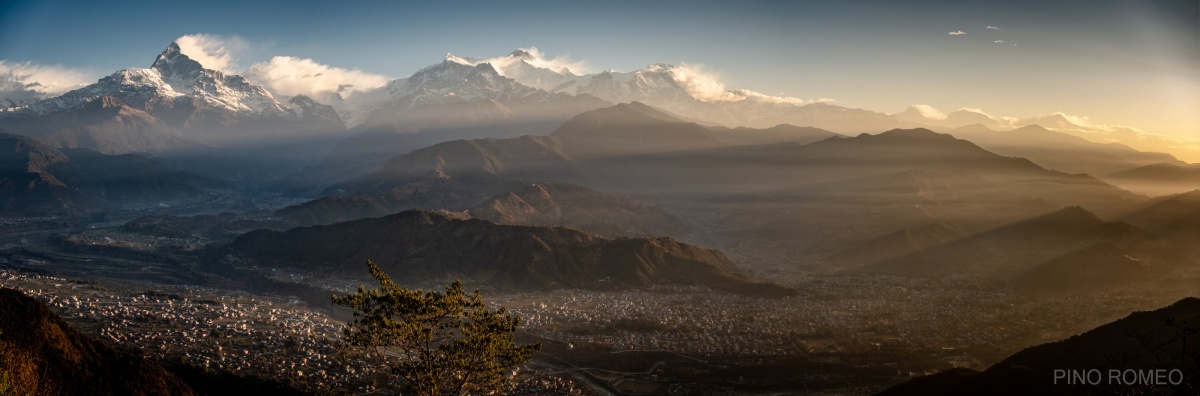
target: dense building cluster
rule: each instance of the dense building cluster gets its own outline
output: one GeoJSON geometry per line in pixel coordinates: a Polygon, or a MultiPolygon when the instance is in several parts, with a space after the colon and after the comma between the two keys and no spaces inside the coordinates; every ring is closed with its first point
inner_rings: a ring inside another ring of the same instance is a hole
{"type": "Polygon", "coordinates": [[[543,337],[576,345],[591,344],[617,351],[667,351],[691,354],[773,356],[802,354],[862,354],[882,351],[943,361],[943,366],[985,366],[1028,345],[1058,340],[1120,317],[1129,310],[1155,306],[1176,296],[1116,295],[1087,298],[1040,299],[1017,296],[960,279],[944,281],[908,278],[855,276],[851,277],[827,277],[801,285],[802,296],[777,299],[753,298],[695,288],[667,288],[613,292],[568,290],[546,293],[493,297],[497,304],[504,305],[521,316],[528,331],[543,337]]]}
{"type": "Polygon", "coordinates": [[[28,276],[0,270],[0,285],[17,288],[45,302],[67,320],[93,324],[92,332],[121,345],[133,346],[158,359],[179,361],[208,369],[215,369],[279,380],[311,389],[334,386],[354,386],[366,390],[367,374],[373,369],[365,359],[343,359],[336,350],[342,325],[294,301],[256,297],[234,292],[190,286],[161,286],[164,290],[139,293],[88,284],[75,284],[60,278],[28,276]]]}
{"type": "Polygon", "coordinates": [[[549,375],[541,373],[533,372],[522,376],[518,376],[513,383],[511,394],[517,395],[536,396],[577,396],[592,395],[596,394],[593,390],[571,379],[565,377],[549,375]]]}
{"type": "MultiPolygon", "coordinates": [[[[1061,339],[1123,316],[1128,311],[1161,305],[1177,296],[1128,294],[1048,299],[1023,297],[963,279],[942,280],[855,276],[794,280],[801,296],[775,299],[747,297],[697,287],[663,287],[617,291],[564,290],[538,293],[484,295],[491,305],[507,307],[522,318],[525,332],[572,347],[583,346],[615,355],[633,352],[662,351],[691,356],[699,360],[740,358],[779,359],[794,357],[816,361],[895,368],[897,361],[924,362],[918,371],[931,371],[953,366],[983,367],[1028,345],[1061,339]],[[855,362],[853,356],[885,356],[867,363],[855,362]]],[[[371,363],[362,359],[343,359],[336,350],[341,324],[293,299],[260,297],[234,291],[188,286],[139,283],[115,284],[85,283],[0,269],[0,286],[16,288],[43,300],[67,319],[84,326],[85,330],[124,345],[136,346],[155,358],[183,361],[197,366],[280,380],[305,388],[339,387],[369,392],[371,363]]],[[[518,377],[515,385],[524,394],[587,394],[591,388],[569,378],[535,370],[518,377]]]]}

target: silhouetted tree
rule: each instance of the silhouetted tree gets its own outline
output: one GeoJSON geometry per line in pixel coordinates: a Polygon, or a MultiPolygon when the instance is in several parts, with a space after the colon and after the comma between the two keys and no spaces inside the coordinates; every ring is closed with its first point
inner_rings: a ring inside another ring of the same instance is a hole
{"type": "Polygon", "coordinates": [[[507,314],[505,308],[488,309],[483,302],[478,290],[470,294],[464,293],[461,283],[456,281],[442,292],[410,290],[397,285],[376,265],[368,260],[367,264],[373,277],[379,281],[379,289],[368,290],[361,286],[357,293],[333,297],[333,303],[354,309],[355,319],[343,329],[345,346],[365,350],[386,362],[388,370],[402,380],[402,386],[418,395],[428,396],[501,393],[507,388],[510,368],[528,361],[541,345],[515,345],[514,334],[521,324],[518,317],[507,314]]]}

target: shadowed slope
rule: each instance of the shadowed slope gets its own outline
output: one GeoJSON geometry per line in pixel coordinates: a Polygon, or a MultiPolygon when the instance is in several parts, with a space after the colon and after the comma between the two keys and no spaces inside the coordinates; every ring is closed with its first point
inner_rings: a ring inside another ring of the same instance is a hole
{"type": "Polygon", "coordinates": [[[1186,298],[1167,307],[1147,312],[1136,312],[1124,318],[1062,341],[1044,344],[1025,349],[981,372],[968,369],[953,369],[929,376],[917,378],[879,393],[880,396],[915,395],[1039,395],[1045,394],[1068,395],[1121,394],[1195,394],[1200,388],[1200,334],[1195,331],[1200,325],[1200,299],[1186,298]],[[1182,383],[1168,386],[1132,385],[1110,382],[1109,370],[1116,370],[1124,376],[1124,370],[1147,370],[1181,370],[1170,382],[1182,383]],[[1055,370],[1094,370],[1101,371],[1100,385],[1069,385],[1061,378],[1055,384],[1055,370]],[[1191,331],[1179,332],[1187,327],[1191,331]]]}
{"type": "Polygon", "coordinates": [[[0,288],[0,343],[0,373],[13,388],[9,391],[33,394],[94,395],[191,395],[195,394],[188,386],[157,364],[141,356],[138,352],[118,349],[84,335],[65,322],[40,302],[12,289],[0,288]]]}

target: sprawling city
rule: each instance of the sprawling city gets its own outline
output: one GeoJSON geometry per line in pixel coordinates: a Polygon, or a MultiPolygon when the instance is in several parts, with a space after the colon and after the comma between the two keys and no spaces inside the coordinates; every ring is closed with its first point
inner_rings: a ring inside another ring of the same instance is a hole
{"type": "Polygon", "coordinates": [[[1196,394],[1200,387],[1200,102],[1200,4],[1186,1],[977,4],[950,3],[675,2],[594,4],[330,4],[228,3],[204,7],[129,1],[117,8],[52,0],[0,5],[0,395],[739,395],[1196,394]]]}

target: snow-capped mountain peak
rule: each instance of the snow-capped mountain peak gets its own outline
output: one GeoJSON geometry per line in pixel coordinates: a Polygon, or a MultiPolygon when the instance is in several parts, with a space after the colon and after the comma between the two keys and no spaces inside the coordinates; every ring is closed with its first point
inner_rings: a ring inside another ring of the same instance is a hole
{"type": "Polygon", "coordinates": [[[29,120],[35,126],[42,117],[77,108],[98,98],[109,97],[118,99],[133,108],[147,113],[171,128],[184,133],[187,138],[207,143],[223,143],[258,135],[281,133],[303,134],[344,130],[344,124],[330,106],[317,103],[309,98],[295,98],[288,104],[283,104],[262,86],[250,83],[243,77],[208,68],[182,51],[179,43],[173,42],[156,57],[150,68],[131,68],[118,71],[91,84],[56,97],[38,101],[15,111],[7,111],[0,117],[29,120]]]}
{"type": "Polygon", "coordinates": [[[535,59],[535,56],[528,51],[524,49],[518,49],[509,54],[508,56],[514,58],[526,61],[529,61],[535,59]]]}
{"type": "Polygon", "coordinates": [[[61,96],[40,101],[24,110],[36,116],[74,107],[98,97],[107,96],[117,97],[135,106],[144,108],[150,106],[158,108],[169,107],[188,101],[199,101],[212,108],[247,114],[285,114],[288,110],[262,86],[251,84],[242,77],[204,68],[201,64],[182,53],[178,44],[173,42],[157,56],[150,68],[133,68],[121,70],[103,78],[93,84],[66,93],[61,96]]]}
{"type": "Polygon", "coordinates": [[[157,71],[166,78],[185,79],[195,79],[203,75],[205,69],[201,64],[182,53],[180,46],[173,41],[163,52],[158,55],[150,68],[157,71]]]}
{"type": "Polygon", "coordinates": [[[444,58],[444,63],[446,62],[453,63],[470,66],[473,66],[479,63],[479,61],[472,58],[460,57],[448,52],[444,58]]]}
{"type": "Polygon", "coordinates": [[[532,93],[535,89],[522,85],[502,75],[490,64],[448,54],[443,62],[423,68],[408,78],[396,80],[388,85],[389,102],[406,101],[407,107],[431,103],[454,102],[511,95],[523,96],[532,93]]]}
{"type": "Polygon", "coordinates": [[[173,90],[202,100],[211,105],[240,113],[286,113],[285,107],[268,92],[264,87],[247,82],[242,76],[226,74],[218,70],[208,69],[182,52],[180,46],[173,41],[163,52],[158,55],[150,69],[158,72],[173,90]]]}

